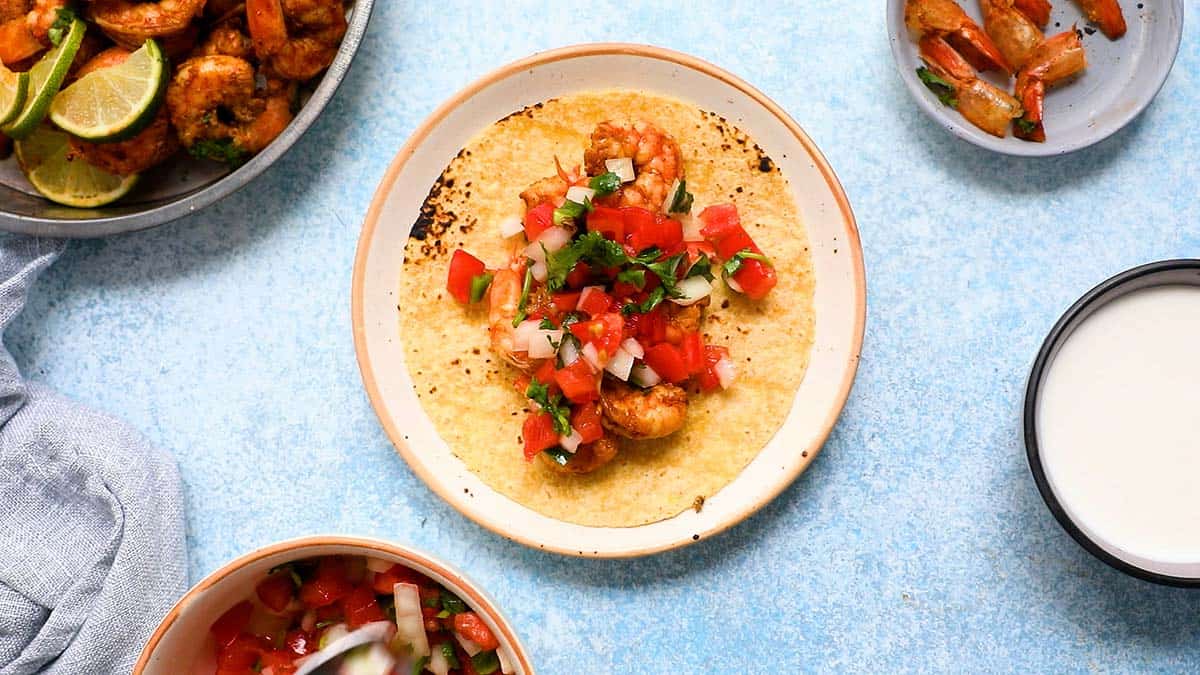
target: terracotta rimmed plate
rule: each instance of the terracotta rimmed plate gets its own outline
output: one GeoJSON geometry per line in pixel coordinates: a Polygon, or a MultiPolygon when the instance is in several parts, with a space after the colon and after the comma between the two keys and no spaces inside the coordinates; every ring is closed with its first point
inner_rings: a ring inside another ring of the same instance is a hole
{"type": "MultiPolygon", "coordinates": [[[[915,44],[904,23],[905,0],[888,0],[887,22],[893,55],[902,79],[920,108],[939,125],[961,139],[990,150],[1015,156],[1049,156],[1065,154],[1098,143],[1124,127],[1146,109],[1163,85],[1173,65],[1182,37],[1184,0],[1119,0],[1127,23],[1127,32],[1120,40],[1110,40],[1087,22],[1075,0],[1056,0],[1045,34],[1052,35],[1076,25],[1083,33],[1089,68],[1071,82],[1050,90],[1045,101],[1046,143],[1032,143],[1012,137],[996,138],[968,123],[957,111],[941,104],[916,76],[916,70],[922,63],[915,44]]],[[[977,0],[957,0],[964,10],[982,26],[982,16],[977,0]]],[[[1014,82],[985,74],[985,78],[1011,93],[1014,82]]]]}
{"type": "Polygon", "coordinates": [[[832,169],[806,134],[779,106],[737,77],[693,57],[654,47],[623,44],[590,44],[542,53],[506,66],[476,82],[437,109],[402,148],[379,187],[361,233],[355,262],[352,295],[352,318],[356,350],[366,390],[386,432],[415,473],[461,513],[489,529],[529,546],[570,555],[601,557],[631,557],[679,547],[724,530],[759,510],[793,481],[813,461],[841,411],[854,378],[864,331],[866,292],[861,244],[847,199],[832,169]],[[587,527],[553,519],[514,502],[491,489],[454,457],[420,406],[407,373],[398,328],[397,293],[405,243],[430,187],[453,157],[480,130],[522,107],[568,93],[609,88],[641,89],[678,98],[724,117],[754,138],[788,178],[808,232],[816,281],[816,326],[810,366],[786,420],[771,441],[734,481],[708,499],[700,513],[690,510],[661,522],[630,528],[587,527]]]}
{"type": "Polygon", "coordinates": [[[421,572],[465,600],[469,607],[480,615],[496,635],[518,675],[533,675],[534,669],[514,629],[489,596],[471,580],[441,561],[406,547],[375,539],[331,535],[300,538],[269,545],[232,561],[208,576],[187,592],[166,615],[147,643],[133,670],[133,675],[173,675],[183,672],[192,672],[192,665],[206,644],[203,638],[214,621],[232,606],[252,595],[256,584],[266,577],[270,568],[292,561],[327,555],[359,555],[393,561],[421,572]]]}

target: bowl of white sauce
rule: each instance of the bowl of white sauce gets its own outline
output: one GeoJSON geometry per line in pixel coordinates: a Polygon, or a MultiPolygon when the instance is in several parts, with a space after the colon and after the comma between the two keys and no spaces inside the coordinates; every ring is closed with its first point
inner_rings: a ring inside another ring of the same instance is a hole
{"type": "Polygon", "coordinates": [[[1029,464],[1040,492],[1055,518],[1080,545],[1107,564],[1138,578],[1169,585],[1200,587],[1200,259],[1155,262],[1115,275],[1087,293],[1066,312],[1049,333],[1034,363],[1027,387],[1024,411],[1024,432],[1029,464]]]}

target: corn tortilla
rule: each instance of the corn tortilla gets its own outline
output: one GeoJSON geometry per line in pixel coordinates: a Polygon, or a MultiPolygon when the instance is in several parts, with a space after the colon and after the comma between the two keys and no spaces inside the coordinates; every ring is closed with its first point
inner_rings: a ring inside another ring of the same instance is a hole
{"type": "Polygon", "coordinates": [[[638,91],[618,90],[572,94],[529,107],[484,129],[451,162],[431,190],[408,241],[400,281],[399,327],[407,366],[423,408],[454,454],[487,485],[517,502],[550,517],[587,526],[632,527],[666,519],[699,505],[738,475],[772,437],[785,418],[807,367],[814,331],[814,278],[806,233],[785,177],[754,141],[723,118],[676,99],[638,91]],[[775,264],[780,282],[764,301],[750,301],[717,283],[703,325],[705,343],[729,346],[739,377],[729,390],[691,396],[685,428],[668,438],[637,442],[622,440],[618,458],[590,475],[559,474],[542,461],[524,462],[520,434],[529,403],[512,385],[518,373],[489,350],[485,301],[466,308],[450,298],[444,287],[451,253],[460,246],[495,268],[507,264],[522,237],[504,240],[497,227],[504,219],[524,214],[518,194],[532,182],[553,174],[556,155],[567,168],[581,163],[594,125],[607,119],[648,120],[671,134],[681,146],[688,188],[695,196],[694,214],[711,204],[735,203],[744,227],[775,264]]]}

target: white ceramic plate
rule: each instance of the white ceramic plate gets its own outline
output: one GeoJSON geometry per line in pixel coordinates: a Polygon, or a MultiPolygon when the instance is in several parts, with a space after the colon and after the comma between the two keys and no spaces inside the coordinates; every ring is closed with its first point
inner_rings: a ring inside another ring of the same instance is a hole
{"type": "MultiPolygon", "coordinates": [[[[1146,108],[1165,82],[1174,62],[1182,36],[1184,0],[1119,0],[1129,29],[1123,37],[1114,41],[1098,31],[1083,36],[1089,67],[1073,81],[1048,90],[1045,103],[1046,143],[1032,143],[1009,136],[1003,139],[990,136],[964,119],[957,111],[941,104],[933,93],[920,82],[915,70],[922,65],[914,40],[904,24],[904,0],[889,0],[887,20],[893,55],[906,86],[924,112],[951,133],[974,144],[1001,153],[1020,156],[1042,156],[1061,155],[1098,143],[1124,127],[1146,108]]],[[[1080,29],[1091,28],[1074,0],[1054,0],[1051,20],[1045,31],[1048,36],[1070,29],[1076,23],[1080,29]]],[[[958,0],[960,6],[982,26],[982,16],[977,0],[958,0]]],[[[1004,80],[989,72],[984,77],[1011,93],[1014,80],[1004,80]]]]}
{"type": "Polygon", "coordinates": [[[865,322],[865,278],[858,234],[845,194],[828,164],[804,132],[778,106],[738,78],[692,57],[658,48],[617,44],[596,44],[571,47],[536,55],[489,74],[441,106],[415,133],[399,153],[376,193],[359,240],[352,291],[354,340],[365,387],[387,433],[415,473],[463,514],[493,531],[530,546],[571,555],[627,558],[682,546],[732,526],[766,504],[796,478],[816,456],[845,403],[856,370],[865,322]],[[756,459],[730,484],[707,500],[700,514],[690,510],[668,520],[633,528],[587,527],[552,519],[516,503],[492,490],[455,458],[419,404],[406,369],[397,318],[397,292],[405,242],[431,185],[459,150],[480,130],[523,107],[571,92],[619,87],[640,89],[683,99],[723,116],[751,135],[777,164],[790,183],[808,231],[816,277],[816,335],[810,365],[783,426],[756,459]]]}

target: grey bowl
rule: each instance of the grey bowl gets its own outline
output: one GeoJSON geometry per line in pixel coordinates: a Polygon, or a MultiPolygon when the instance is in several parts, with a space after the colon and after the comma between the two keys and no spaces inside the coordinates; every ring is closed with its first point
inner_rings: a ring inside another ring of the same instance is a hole
{"type": "Polygon", "coordinates": [[[311,126],[332,98],[341,84],[362,41],[373,9],[374,0],[356,0],[352,8],[347,32],[332,64],[286,130],[265,149],[241,167],[231,171],[215,163],[178,158],[156,173],[144,175],[140,184],[130,196],[114,205],[97,209],[77,209],[56,205],[37,195],[20,174],[14,159],[0,163],[0,230],[42,236],[76,238],[92,238],[152,228],[198,211],[246,186],[287,152],[311,126]]]}
{"type": "MultiPolygon", "coordinates": [[[[1174,63],[1182,39],[1184,0],[1121,0],[1129,31],[1120,40],[1110,40],[1100,32],[1083,35],[1090,67],[1074,80],[1047,92],[1045,110],[1047,142],[1032,143],[1009,136],[1003,139],[994,137],[973,126],[955,110],[945,106],[920,82],[915,71],[921,64],[914,41],[908,32],[903,20],[905,0],[888,0],[887,19],[892,51],[901,77],[918,105],[930,118],[956,136],[981,147],[1005,154],[1020,156],[1049,156],[1065,154],[1100,142],[1125,126],[1146,108],[1163,85],[1174,63]]],[[[1066,30],[1076,23],[1082,29],[1089,25],[1074,0],[1054,0],[1052,18],[1045,32],[1052,34],[1066,30]]],[[[982,19],[977,0],[958,0],[960,6],[982,26],[982,19]]],[[[993,79],[990,75],[986,78],[1011,93],[1013,82],[993,79]]]]}

